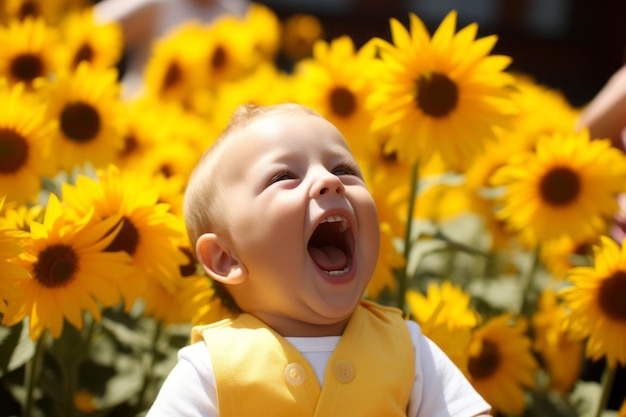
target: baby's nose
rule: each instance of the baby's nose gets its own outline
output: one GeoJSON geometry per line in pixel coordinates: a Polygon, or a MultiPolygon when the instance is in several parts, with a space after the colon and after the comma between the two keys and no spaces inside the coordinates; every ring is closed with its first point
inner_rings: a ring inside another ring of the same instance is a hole
{"type": "Polygon", "coordinates": [[[317,197],[328,194],[333,193],[342,194],[345,192],[345,188],[339,177],[329,172],[327,172],[322,174],[318,177],[313,185],[312,190],[312,197],[317,197]]]}

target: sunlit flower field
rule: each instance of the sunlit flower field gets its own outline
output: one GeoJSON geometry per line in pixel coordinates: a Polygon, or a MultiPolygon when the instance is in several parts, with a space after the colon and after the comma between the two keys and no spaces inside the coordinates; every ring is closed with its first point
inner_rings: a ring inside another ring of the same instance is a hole
{"type": "Polygon", "coordinates": [[[89,3],[77,0],[3,1],[0,16],[0,405],[0,415],[43,416],[141,416],[148,409],[194,324],[213,322],[229,314],[195,260],[184,229],[182,199],[188,176],[205,149],[216,139],[239,103],[269,105],[293,100],[313,108],[341,129],[361,165],[380,214],[381,257],[365,297],[404,310],[451,358],[500,416],[626,416],[626,400],[609,410],[609,398],[619,367],[626,367],[626,248],[610,232],[619,213],[618,196],[626,191],[626,157],[608,141],[574,129],[580,109],[572,107],[561,92],[508,69],[515,57],[492,54],[498,34],[478,38],[478,24],[459,27],[453,9],[431,34],[417,14],[389,19],[390,39],[374,38],[358,47],[348,35],[326,40],[313,15],[283,22],[267,7],[253,2],[245,17],[224,16],[210,24],[185,23],[155,43],[143,76],[144,88],[134,96],[124,95],[118,65],[125,45],[120,26],[97,23],[89,3]],[[592,361],[605,367],[599,382],[583,379],[584,368],[592,361]],[[289,70],[277,64],[279,52],[292,59],[289,70]]]}

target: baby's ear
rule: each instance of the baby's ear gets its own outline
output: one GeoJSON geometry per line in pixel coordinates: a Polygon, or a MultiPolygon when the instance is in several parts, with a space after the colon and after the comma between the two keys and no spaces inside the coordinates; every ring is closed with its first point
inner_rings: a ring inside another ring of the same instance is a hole
{"type": "Polygon", "coordinates": [[[239,260],[233,252],[228,242],[213,233],[205,233],[198,238],[196,245],[196,250],[199,262],[206,272],[214,279],[225,284],[241,284],[247,277],[247,271],[244,266],[239,260]]]}

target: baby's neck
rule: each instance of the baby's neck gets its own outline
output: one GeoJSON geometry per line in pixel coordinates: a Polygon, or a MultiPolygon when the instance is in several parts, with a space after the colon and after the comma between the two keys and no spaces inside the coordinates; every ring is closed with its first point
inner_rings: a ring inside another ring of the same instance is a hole
{"type": "Polygon", "coordinates": [[[279,317],[265,314],[261,314],[249,313],[254,315],[265,323],[283,337],[313,337],[336,336],[341,336],[343,333],[349,320],[349,318],[337,322],[326,324],[320,324],[308,323],[296,320],[292,318],[279,317]]]}

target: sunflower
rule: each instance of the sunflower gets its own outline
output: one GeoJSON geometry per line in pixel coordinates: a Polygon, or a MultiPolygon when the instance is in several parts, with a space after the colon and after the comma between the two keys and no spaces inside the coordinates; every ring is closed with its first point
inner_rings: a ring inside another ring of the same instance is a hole
{"type": "Polygon", "coordinates": [[[280,47],[281,27],[280,20],[274,11],[270,8],[258,2],[250,2],[244,19],[245,25],[251,31],[254,43],[253,50],[259,54],[259,60],[264,61],[273,62],[280,47]]]}
{"type": "Polygon", "coordinates": [[[367,97],[375,90],[374,66],[378,61],[374,59],[375,47],[365,47],[357,52],[351,38],[347,36],[343,36],[328,43],[323,40],[318,40],[314,45],[312,58],[300,61],[296,66],[294,76],[297,93],[297,101],[315,109],[336,126],[344,135],[352,148],[362,148],[372,145],[360,143],[374,140],[369,128],[372,120],[372,115],[365,105],[367,97]]]}
{"type": "MultiPolygon", "coordinates": [[[[6,307],[5,301],[16,295],[15,288],[18,280],[30,278],[30,274],[26,269],[11,261],[23,252],[23,247],[26,237],[13,229],[7,228],[4,224],[0,223],[0,313],[4,312],[6,307]]],[[[0,198],[0,212],[4,204],[5,198],[4,196],[0,198]]]]}
{"type": "Polygon", "coordinates": [[[214,123],[211,119],[195,113],[175,103],[162,102],[158,110],[160,134],[155,134],[155,146],[160,147],[174,142],[195,148],[198,154],[203,154],[209,144],[219,136],[221,130],[216,129],[214,123]]]}
{"type": "Polygon", "coordinates": [[[20,82],[24,83],[29,87],[33,87],[34,80],[44,79],[56,71],[54,64],[54,59],[58,44],[58,34],[55,28],[46,25],[43,18],[29,18],[23,21],[11,20],[7,26],[0,26],[0,77],[5,76],[11,85],[20,82]]]}
{"type": "Polygon", "coordinates": [[[439,154],[447,165],[456,169],[467,166],[476,155],[480,153],[485,142],[494,137],[496,128],[500,126],[508,126],[510,116],[514,111],[507,86],[513,84],[513,78],[504,71],[511,61],[509,57],[496,55],[488,56],[498,39],[494,35],[475,40],[478,28],[476,23],[469,25],[455,34],[456,12],[452,11],[445,17],[431,39],[423,22],[414,14],[410,13],[410,32],[396,19],[390,20],[393,44],[378,38],[373,39],[378,47],[383,67],[376,90],[371,96],[369,104],[373,109],[375,116],[372,128],[378,131],[389,131],[392,135],[387,145],[390,151],[397,151],[400,158],[410,163],[427,161],[433,154],[439,154]]]}
{"type": "Polygon", "coordinates": [[[391,233],[396,237],[404,237],[407,224],[408,201],[410,194],[411,167],[396,158],[396,154],[384,154],[383,140],[379,140],[380,144],[363,151],[370,152],[357,158],[359,163],[363,168],[363,175],[377,206],[381,223],[389,223],[391,233]]]}
{"type": "Polygon", "coordinates": [[[16,19],[21,20],[25,20],[29,18],[41,18],[47,23],[51,25],[56,25],[65,12],[87,6],[90,2],[87,0],[4,0],[4,10],[0,11],[5,13],[4,20],[16,19]]]}
{"type": "Polygon", "coordinates": [[[398,248],[397,241],[404,238],[407,223],[408,189],[406,181],[399,180],[396,175],[403,170],[391,160],[386,162],[379,161],[379,165],[363,163],[363,173],[378,210],[380,234],[381,238],[379,260],[367,290],[369,297],[376,298],[384,288],[394,289],[396,284],[394,272],[406,266],[405,258],[398,248]]]}
{"type": "Polygon", "coordinates": [[[513,74],[515,78],[515,85],[512,96],[518,110],[513,120],[511,129],[503,131],[501,135],[501,144],[511,144],[519,146],[523,149],[530,150],[534,149],[537,141],[542,135],[558,133],[568,133],[572,131],[580,112],[572,106],[561,92],[536,83],[534,79],[526,75],[518,74],[513,74]]]}
{"type": "Polygon", "coordinates": [[[80,62],[87,62],[97,69],[103,69],[115,66],[121,57],[123,44],[121,27],[114,23],[100,24],[95,21],[92,7],[81,11],[70,13],[60,25],[62,36],[62,47],[59,54],[62,63],[59,67],[69,70],[74,70],[80,62]]]}
{"type": "Polygon", "coordinates": [[[97,180],[84,176],[78,176],[75,186],[64,182],[62,192],[70,212],[79,217],[93,209],[96,221],[114,216],[121,216],[121,230],[118,236],[106,247],[106,251],[124,251],[133,258],[134,270],[122,278],[120,283],[125,309],[129,311],[137,299],[147,291],[147,287],[157,281],[169,291],[173,291],[179,275],[179,267],[187,262],[186,257],[176,249],[175,240],[180,238],[183,233],[180,219],[169,212],[169,206],[158,202],[159,195],[152,182],[152,177],[145,175],[137,175],[137,172],[121,171],[116,166],[109,166],[107,170],[98,171],[97,180]]]}
{"type": "Polygon", "coordinates": [[[210,142],[219,135],[210,122],[184,109],[176,103],[169,101],[148,98],[137,102],[130,106],[127,121],[124,151],[118,156],[119,166],[142,171],[149,174],[154,174],[158,173],[168,177],[180,176],[186,181],[195,163],[200,157],[210,142]]]}
{"type": "Polygon", "coordinates": [[[401,172],[406,173],[393,159],[386,159],[381,156],[379,161],[359,161],[368,187],[376,204],[379,216],[380,240],[380,246],[379,261],[367,289],[368,297],[376,299],[384,289],[394,289],[396,284],[395,271],[405,267],[406,262],[395,241],[404,237],[407,222],[406,215],[408,203],[408,190],[407,183],[399,178],[401,172]]]}
{"type": "Polygon", "coordinates": [[[540,355],[550,377],[548,388],[553,389],[562,394],[567,394],[573,387],[580,375],[582,362],[583,346],[580,340],[574,340],[563,326],[567,319],[567,312],[563,305],[558,302],[555,291],[549,288],[543,291],[538,302],[538,309],[533,316],[532,320],[534,332],[535,349],[540,355]]]}
{"type": "Polygon", "coordinates": [[[169,212],[176,216],[181,223],[181,229],[184,229],[183,206],[184,196],[184,192],[188,179],[179,175],[177,176],[166,177],[165,175],[160,174],[153,177],[152,181],[159,194],[159,202],[169,205],[169,212]]]}
{"type": "Polygon", "coordinates": [[[378,298],[384,289],[394,290],[396,287],[396,280],[394,271],[404,268],[406,264],[404,257],[398,250],[395,244],[396,235],[394,235],[388,222],[380,222],[380,249],[379,258],[372,276],[367,288],[367,296],[373,299],[378,298]]]}
{"type": "Polygon", "coordinates": [[[203,84],[206,88],[213,89],[223,82],[237,80],[246,75],[259,64],[259,54],[255,52],[254,34],[244,21],[234,16],[222,16],[208,25],[198,39],[200,48],[200,63],[202,74],[204,78],[203,84]]]}
{"type": "Polygon", "coordinates": [[[187,180],[196,163],[201,158],[201,153],[194,147],[187,143],[181,142],[173,142],[162,143],[146,151],[145,157],[141,158],[132,169],[142,171],[150,175],[156,175],[161,174],[168,178],[178,176],[187,180]]]}
{"type": "Polygon", "coordinates": [[[227,308],[220,298],[218,297],[210,279],[206,276],[202,276],[203,279],[193,279],[192,284],[188,286],[176,295],[184,309],[189,309],[193,316],[191,323],[193,326],[212,323],[227,318],[233,318],[237,315],[227,308]]]}
{"type": "Polygon", "coordinates": [[[7,229],[11,229],[26,232],[30,232],[30,223],[34,221],[39,222],[43,221],[43,215],[45,211],[43,206],[39,205],[33,205],[17,204],[13,201],[8,204],[6,204],[0,217],[0,228],[7,229]]]}
{"type": "Polygon", "coordinates": [[[425,296],[416,290],[408,290],[406,296],[409,310],[414,320],[420,324],[423,333],[437,344],[464,373],[468,376],[468,349],[471,339],[471,330],[479,323],[480,315],[470,308],[470,295],[464,292],[460,287],[456,286],[446,279],[439,284],[432,282],[428,284],[425,296]]]}
{"type": "Polygon", "coordinates": [[[31,234],[29,242],[19,260],[21,264],[31,273],[33,279],[20,281],[18,288],[23,295],[10,301],[4,319],[4,324],[12,326],[28,315],[31,339],[36,341],[47,328],[55,339],[60,337],[64,318],[79,330],[83,327],[82,311],[89,311],[96,320],[100,320],[100,306],[114,306],[119,300],[120,295],[115,283],[116,277],[126,276],[131,269],[130,258],[123,252],[104,251],[115,238],[121,227],[119,216],[113,216],[105,220],[93,222],[93,210],[75,221],[68,219],[64,210],[55,194],[50,194],[43,223],[31,222],[31,234]]]}
{"type": "Polygon", "coordinates": [[[473,164],[464,171],[465,183],[469,188],[474,190],[479,193],[489,193],[492,187],[491,178],[496,171],[507,164],[511,158],[521,153],[535,150],[535,143],[531,146],[522,140],[521,135],[513,135],[508,131],[502,131],[497,139],[486,144],[484,152],[476,157],[473,164]]]}
{"type": "Polygon", "coordinates": [[[485,147],[485,152],[475,158],[474,162],[463,174],[465,180],[463,185],[466,195],[469,199],[469,208],[471,212],[479,214],[483,220],[490,237],[492,250],[509,248],[513,245],[518,243],[516,235],[507,229],[505,222],[496,216],[498,204],[497,198],[500,194],[500,189],[492,187],[491,178],[498,169],[506,165],[510,159],[520,153],[534,150],[534,143],[532,147],[522,140],[521,135],[512,135],[510,131],[503,130],[495,141],[488,142],[485,147]],[[506,135],[506,139],[502,136],[506,135]]]}
{"type": "Polygon", "coordinates": [[[45,110],[39,102],[25,93],[23,84],[17,84],[10,88],[0,82],[0,102],[3,108],[0,115],[0,188],[9,199],[18,203],[35,202],[41,187],[41,177],[54,174],[54,167],[50,144],[51,124],[46,122],[43,116],[45,110]]]}
{"type": "Polygon", "coordinates": [[[461,215],[470,211],[471,201],[472,195],[471,191],[462,184],[436,183],[425,189],[420,195],[415,216],[419,218],[429,219],[436,222],[441,223],[461,215]]]}
{"type": "Polygon", "coordinates": [[[152,50],[152,54],[146,65],[144,72],[146,93],[152,97],[173,101],[179,101],[186,100],[193,90],[200,87],[202,78],[200,57],[203,52],[201,39],[205,36],[206,29],[195,21],[180,26],[174,31],[156,42],[152,50]]]}
{"type": "Polygon", "coordinates": [[[291,15],[286,18],[283,25],[281,49],[285,57],[292,62],[296,62],[302,59],[310,57],[312,53],[314,43],[318,40],[323,38],[324,30],[320,21],[315,15],[303,13],[297,13],[291,15]]]}
{"type": "MultiPolygon", "coordinates": [[[[234,110],[241,104],[254,104],[266,106],[288,101],[294,101],[293,87],[293,79],[270,63],[263,63],[235,82],[223,82],[215,89],[214,102],[209,111],[202,112],[210,115],[213,122],[215,133],[221,132],[227,125],[234,110]]],[[[207,146],[206,139],[203,146],[207,146]]]]}
{"type": "Polygon", "coordinates": [[[4,3],[2,13],[4,13],[4,20],[8,21],[12,19],[25,20],[28,18],[42,18],[49,23],[53,23],[54,9],[49,6],[57,4],[55,1],[33,0],[6,0],[4,3]]]}
{"type": "Polygon", "coordinates": [[[567,276],[573,285],[562,290],[560,294],[563,298],[566,306],[571,310],[567,328],[580,338],[587,338],[585,355],[595,361],[605,356],[608,366],[615,368],[617,364],[626,365],[626,302],[626,246],[620,246],[617,242],[605,236],[601,236],[599,245],[594,248],[594,267],[574,267],[567,276]]]}
{"type": "Polygon", "coordinates": [[[164,129],[160,127],[156,130],[154,126],[161,126],[162,122],[164,107],[164,101],[151,97],[145,97],[139,100],[124,101],[127,117],[124,118],[124,147],[119,150],[114,164],[122,168],[132,166],[146,155],[147,151],[153,147],[159,142],[163,132],[171,129],[164,129]]]}
{"type": "Polygon", "coordinates": [[[197,269],[195,260],[189,248],[178,247],[172,250],[180,250],[185,256],[187,260],[185,264],[180,265],[179,270],[179,276],[173,281],[174,287],[169,289],[165,287],[158,282],[148,286],[143,298],[146,302],[143,314],[148,317],[152,317],[165,324],[186,323],[190,323],[193,317],[189,308],[184,308],[179,303],[177,296],[180,292],[185,292],[190,296],[189,291],[185,291],[186,288],[190,288],[199,289],[194,281],[197,279],[202,279],[206,282],[206,278],[200,277],[196,274],[197,269]]]}
{"type": "Polygon", "coordinates": [[[548,240],[543,243],[540,248],[540,257],[547,270],[549,271],[552,277],[558,280],[564,280],[570,269],[579,266],[587,266],[592,255],[592,247],[599,242],[599,236],[595,235],[587,238],[583,237],[575,240],[567,236],[548,240]]]}
{"type": "Polygon", "coordinates": [[[146,301],[146,308],[144,315],[152,317],[165,324],[182,323],[180,324],[201,323],[206,324],[231,316],[214,296],[214,292],[209,278],[201,272],[201,268],[198,268],[197,262],[188,244],[177,247],[187,258],[186,263],[180,266],[180,277],[176,280],[174,290],[168,290],[161,285],[150,285],[144,297],[146,301]]]}
{"type": "Polygon", "coordinates": [[[53,147],[56,152],[60,168],[68,170],[89,162],[96,167],[102,167],[113,161],[117,154],[123,148],[123,107],[119,97],[119,86],[116,69],[94,70],[88,63],[82,62],[74,73],[61,73],[57,80],[48,84],[48,95],[50,102],[46,116],[55,122],[56,129],[53,138],[53,147]]]}
{"type": "Polygon", "coordinates": [[[506,222],[512,230],[519,233],[526,244],[533,246],[546,240],[566,236],[576,239],[595,235],[605,230],[608,221],[618,209],[616,195],[626,189],[626,156],[611,146],[609,140],[590,140],[587,130],[576,134],[563,135],[556,133],[538,139],[536,152],[524,152],[493,174],[492,184],[504,187],[504,193],[501,199],[502,207],[497,214],[500,219],[506,222]]]}
{"type": "Polygon", "coordinates": [[[531,340],[525,335],[526,327],[525,321],[520,320],[514,321],[508,313],[492,318],[474,331],[469,350],[470,357],[468,367],[471,382],[476,389],[495,410],[507,414],[521,414],[525,407],[525,401],[524,388],[533,388],[535,383],[535,372],[538,368],[538,364],[531,352],[531,340]]]}

